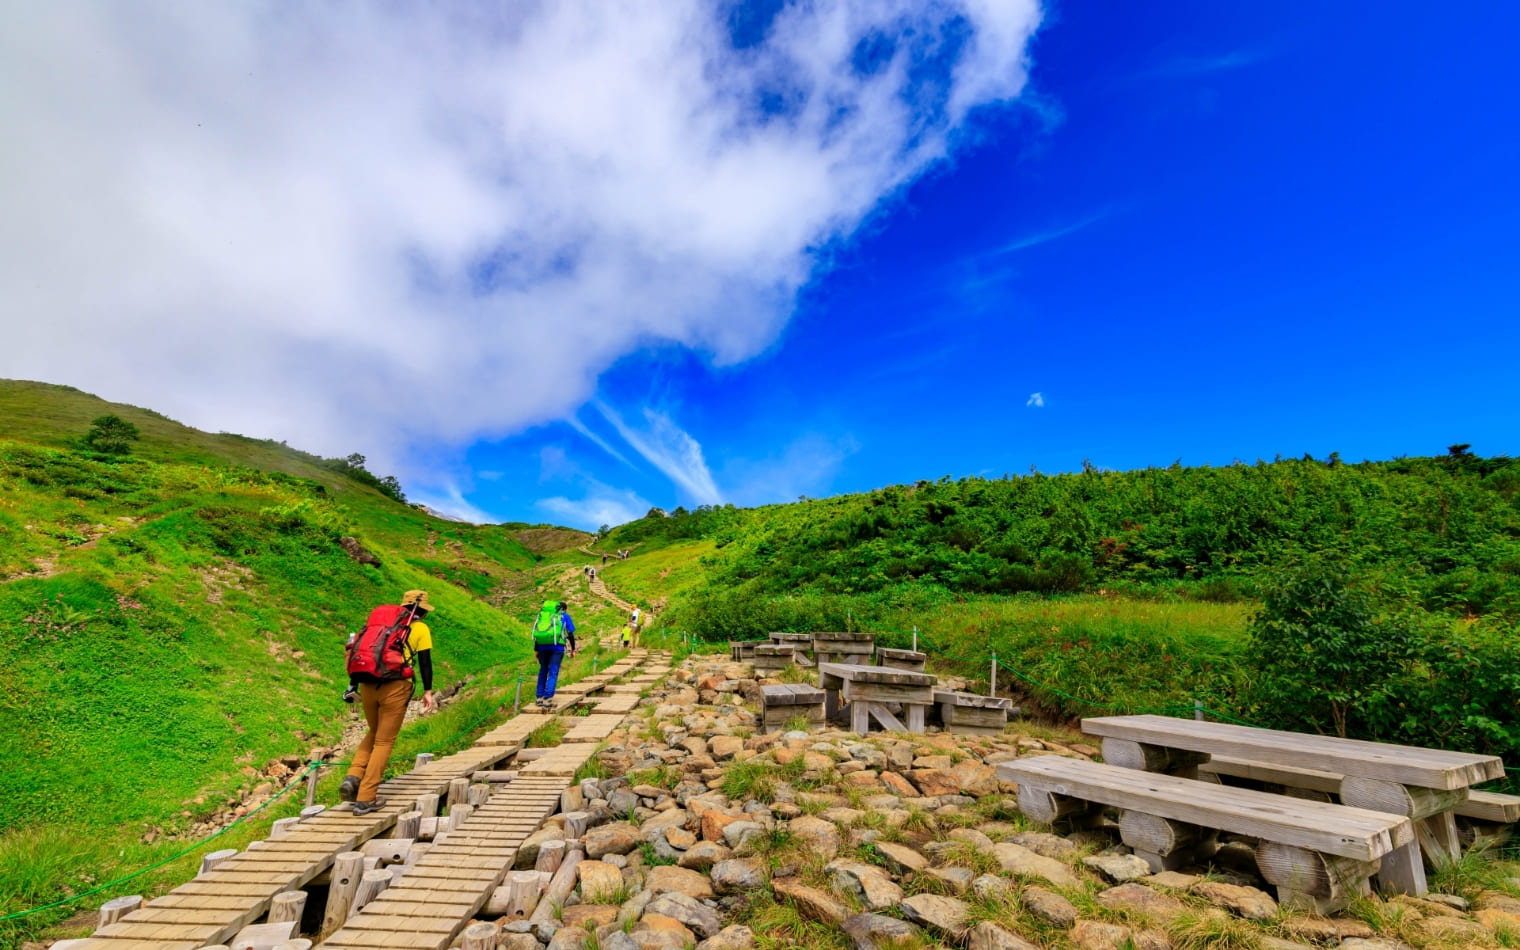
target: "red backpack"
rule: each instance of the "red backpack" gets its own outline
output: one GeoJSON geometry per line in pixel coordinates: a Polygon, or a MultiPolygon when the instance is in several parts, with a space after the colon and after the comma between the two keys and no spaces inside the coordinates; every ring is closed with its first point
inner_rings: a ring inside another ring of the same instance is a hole
{"type": "Polygon", "coordinates": [[[350,676],[373,682],[384,682],[411,678],[414,672],[409,664],[411,652],[408,641],[411,622],[416,612],[415,604],[411,608],[394,605],[384,605],[374,609],[369,616],[365,628],[347,648],[347,671],[350,676]]]}

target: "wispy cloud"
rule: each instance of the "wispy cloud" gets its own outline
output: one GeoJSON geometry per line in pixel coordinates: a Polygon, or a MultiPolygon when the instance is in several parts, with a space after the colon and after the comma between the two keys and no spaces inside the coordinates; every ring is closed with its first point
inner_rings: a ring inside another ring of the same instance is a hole
{"type": "Polygon", "coordinates": [[[734,460],[724,467],[725,484],[732,486],[731,496],[740,505],[760,505],[795,500],[800,494],[816,495],[828,492],[843,462],[861,448],[853,437],[834,438],[813,434],[801,437],[789,445],[778,457],[756,460],[734,460]]]}
{"type": "Polygon", "coordinates": [[[613,447],[604,439],[584,424],[576,412],[566,418],[568,424],[589,441],[601,449],[613,458],[627,466],[633,467],[633,463],[613,447]]]}
{"type": "Polygon", "coordinates": [[[1026,407],[1037,408],[1041,408],[1045,406],[1045,400],[1042,392],[1033,392],[1028,398],[1026,402],[1026,407]]]}
{"type": "Polygon", "coordinates": [[[653,505],[631,490],[612,488],[597,482],[591,482],[586,495],[579,499],[557,496],[543,499],[537,502],[537,507],[560,523],[593,531],[602,525],[617,526],[645,515],[653,505]]]}
{"type": "Polygon", "coordinates": [[[1005,244],[986,252],[982,256],[996,256],[1018,252],[1057,240],[1079,232],[1103,220],[1112,213],[1108,208],[1070,223],[1021,236],[1005,244]]]}
{"type": "Polygon", "coordinates": [[[1138,78],[1189,77],[1230,71],[1254,65],[1269,58],[1268,51],[1260,49],[1244,49],[1211,56],[1179,56],[1164,61],[1138,74],[1138,78]]]}
{"type": "Polygon", "coordinates": [[[457,485],[451,483],[418,491],[408,491],[408,501],[422,505],[449,516],[476,524],[499,524],[502,519],[478,507],[466,499],[457,485]]]}
{"type": "Polygon", "coordinates": [[[643,410],[648,429],[640,431],[627,424],[612,408],[598,400],[592,405],[614,428],[622,439],[642,457],[666,476],[698,504],[720,504],[722,497],[705,461],[700,443],[677,425],[668,415],[649,408],[643,410]]]}

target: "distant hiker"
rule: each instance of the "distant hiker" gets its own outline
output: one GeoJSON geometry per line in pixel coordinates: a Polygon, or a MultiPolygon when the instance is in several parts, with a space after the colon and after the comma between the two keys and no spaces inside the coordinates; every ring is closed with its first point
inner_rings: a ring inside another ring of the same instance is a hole
{"type": "Polygon", "coordinates": [[[603,566],[605,566],[607,562],[608,557],[605,553],[601,555],[601,561],[603,566]]]}
{"type": "Polygon", "coordinates": [[[560,619],[565,631],[570,657],[574,657],[577,652],[574,623],[569,614],[567,602],[560,602],[560,619]]]}
{"type": "Polygon", "coordinates": [[[631,624],[625,624],[621,632],[621,646],[625,648],[629,647],[632,638],[633,628],[631,624]]]}
{"type": "Polygon", "coordinates": [[[560,666],[563,659],[568,628],[573,631],[573,623],[568,613],[557,600],[545,601],[533,626],[532,632],[536,656],[539,666],[536,695],[536,705],[547,708],[552,706],[560,666]]]}
{"type": "Polygon", "coordinates": [[[640,624],[640,609],[636,606],[632,609],[631,620],[631,624],[636,630],[640,624]]]}
{"type": "Polygon", "coordinates": [[[435,706],[432,690],[431,634],[428,626],[421,621],[432,609],[425,590],[410,590],[404,594],[400,604],[376,607],[369,615],[365,629],[349,645],[347,665],[351,679],[357,682],[368,730],[355,752],[348,772],[339,787],[340,800],[352,803],[353,814],[364,815],[378,810],[385,802],[376,796],[414,689],[414,671],[420,673],[424,687],[423,710],[430,713],[435,706]]]}

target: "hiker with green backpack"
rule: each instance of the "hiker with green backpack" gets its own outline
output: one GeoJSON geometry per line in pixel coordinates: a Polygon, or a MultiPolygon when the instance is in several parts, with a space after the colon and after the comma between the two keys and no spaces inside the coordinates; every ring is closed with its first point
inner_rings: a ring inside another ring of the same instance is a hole
{"type": "Polygon", "coordinates": [[[563,659],[567,639],[574,633],[574,624],[569,614],[567,605],[551,600],[544,603],[534,624],[532,632],[536,656],[539,664],[536,695],[536,705],[546,708],[552,707],[560,666],[563,659]]]}

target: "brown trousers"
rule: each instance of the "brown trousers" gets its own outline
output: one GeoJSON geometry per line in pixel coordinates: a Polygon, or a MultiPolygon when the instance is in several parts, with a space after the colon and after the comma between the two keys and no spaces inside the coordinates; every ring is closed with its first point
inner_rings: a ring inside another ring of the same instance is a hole
{"type": "Polygon", "coordinates": [[[347,775],[359,778],[361,783],[356,800],[367,802],[375,799],[413,692],[413,682],[408,679],[374,684],[360,683],[360,698],[369,730],[356,750],[347,775]]]}

